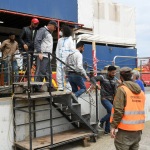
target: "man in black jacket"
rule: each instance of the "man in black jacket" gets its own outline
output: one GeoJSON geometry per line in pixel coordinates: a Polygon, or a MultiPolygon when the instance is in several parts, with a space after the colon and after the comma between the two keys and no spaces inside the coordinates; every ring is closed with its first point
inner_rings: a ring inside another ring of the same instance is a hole
{"type": "Polygon", "coordinates": [[[102,90],[100,91],[101,97],[101,102],[105,109],[106,109],[107,113],[100,121],[100,126],[102,129],[105,122],[105,130],[104,134],[106,134],[110,133],[110,121],[109,121],[110,119],[111,111],[114,98],[115,93],[116,91],[117,81],[115,77],[116,71],[116,67],[114,66],[109,66],[107,71],[109,72],[105,75],[100,75],[96,77],[91,78],[91,82],[97,86],[99,90],[100,89],[102,90]],[[95,82],[100,81],[100,85],[97,83],[95,82]]]}
{"type": "MultiPolygon", "coordinates": [[[[23,50],[23,52],[29,52],[31,55],[31,66],[32,68],[33,59],[34,45],[34,41],[37,31],[36,27],[37,29],[39,22],[40,21],[36,18],[33,18],[31,21],[31,22],[30,26],[24,27],[20,35],[20,43],[23,50]]],[[[26,66],[25,64],[27,63],[25,61],[24,64],[26,66]]]]}

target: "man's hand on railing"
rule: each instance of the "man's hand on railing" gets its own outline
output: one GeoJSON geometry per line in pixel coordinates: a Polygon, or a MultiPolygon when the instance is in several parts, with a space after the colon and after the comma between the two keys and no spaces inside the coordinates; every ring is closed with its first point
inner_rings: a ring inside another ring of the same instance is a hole
{"type": "Polygon", "coordinates": [[[42,60],[43,58],[43,54],[40,53],[39,55],[39,59],[42,60]]]}
{"type": "Polygon", "coordinates": [[[101,87],[97,82],[96,86],[98,89],[99,91],[101,88],[101,87]]]}
{"type": "Polygon", "coordinates": [[[26,51],[28,50],[28,46],[29,45],[25,44],[23,46],[26,51]]]}
{"type": "Polygon", "coordinates": [[[86,80],[89,81],[90,81],[90,78],[87,76],[85,76],[86,80]]]}

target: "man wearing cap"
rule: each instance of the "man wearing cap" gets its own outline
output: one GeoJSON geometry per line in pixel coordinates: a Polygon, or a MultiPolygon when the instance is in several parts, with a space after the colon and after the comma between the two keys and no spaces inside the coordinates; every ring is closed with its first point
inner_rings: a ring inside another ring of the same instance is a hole
{"type": "MultiPolygon", "coordinates": [[[[31,67],[33,63],[33,59],[34,45],[34,40],[37,32],[37,28],[39,24],[39,20],[37,18],[33,18],[31,21],[31,22],[30,26],[24,27],[19,37],[21,46],[23,50],[23,52],[29,52],[31,55],[31,67]]],[[[27,62],[25,61],[24,60],[24,65],[27,66],[27,62]]]]}
{"type": "MultiPolygon", "coordinates": [[[[57,23],[54,21],[50,21],[47,26],[45,26],[39,29],[35,38],[35,44],[34,42],[35,49],[38,54],[36,65],[36,75],[35,80],[40,82],[44,81],[43,80],[45,76],[46,80],[48,80],[50,75],[49,74],[49,68],[48,68],[49,66],[51,71],[51,67],[49,63],[48,57],[48,53],[52,53],[53,49],[53,38],[51,34],[52,34],[54,30],[55,31],[57,27],[57,23]]],[[[34,89],[37,91],[41,91],[41,87],[39,86],[34,89]]],[[[52,59],[52,57],[49,58],[52,59]]]]}
{"type": "Polygon", "coordinates": [[[131,149],[134,150],[138,150],[139,148],[139,142],[141,138],[142,131],[144,127],[145,117],[144,107],[145,103],[145,97],[144,93],[139,86],[139,85],[132,81],[132,69],[128,67],[124,67],[120,69],[120,78],[122,82],[122,83],[117,89],[117,90],[113,104],[113,106],[110,120],[111,124],[111,137],[116,139],[114,141],[116,149],[117,150],[127,150],[131,149]],[[118,131],[116,134],[116,129],[118,129],[118,131]]]}

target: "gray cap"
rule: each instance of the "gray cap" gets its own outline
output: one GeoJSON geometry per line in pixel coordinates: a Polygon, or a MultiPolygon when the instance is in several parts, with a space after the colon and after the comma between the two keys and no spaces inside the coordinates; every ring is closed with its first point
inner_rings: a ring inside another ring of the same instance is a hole
{"type": "Polygon", "coordinates": [[[132,69],[128,67],[122,67],[120,70],[121,75],[122,74],[127,73],[132,73],[132,69]]]}
{"type": "Polygon", "coordinates": [[[58,27],[58,25],[56,21],[51,20],[51,22],[50,20],[48,24],[52,24],[53,25],[56,27],[58,27]]]}

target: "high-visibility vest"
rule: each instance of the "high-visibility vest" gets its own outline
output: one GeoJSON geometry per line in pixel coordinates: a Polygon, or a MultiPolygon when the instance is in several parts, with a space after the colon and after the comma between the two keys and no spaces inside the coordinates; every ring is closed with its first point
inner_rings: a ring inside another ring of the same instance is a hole
{"type": "MultiPolygon", "coordinates": [[[[145,96],[143,91],[142,91],[138,94],[134,94],[129,88],[123,85],[124,86],[121,86],[124,90],[126,94],[126,105],[124,109],[124,114],[121,121],[118,126],[117,128],[124,130],[131,131],[138,131],[143,129],[144,128],[145,116],[144,108],[145,102],[145,96]]],[[[114,108],[112,108],[111,116],[110,118],[110,122],[114,121],[113,120],[114,108]]],[[[114,100],[115,102],[115,99],[114,100]]]]}

